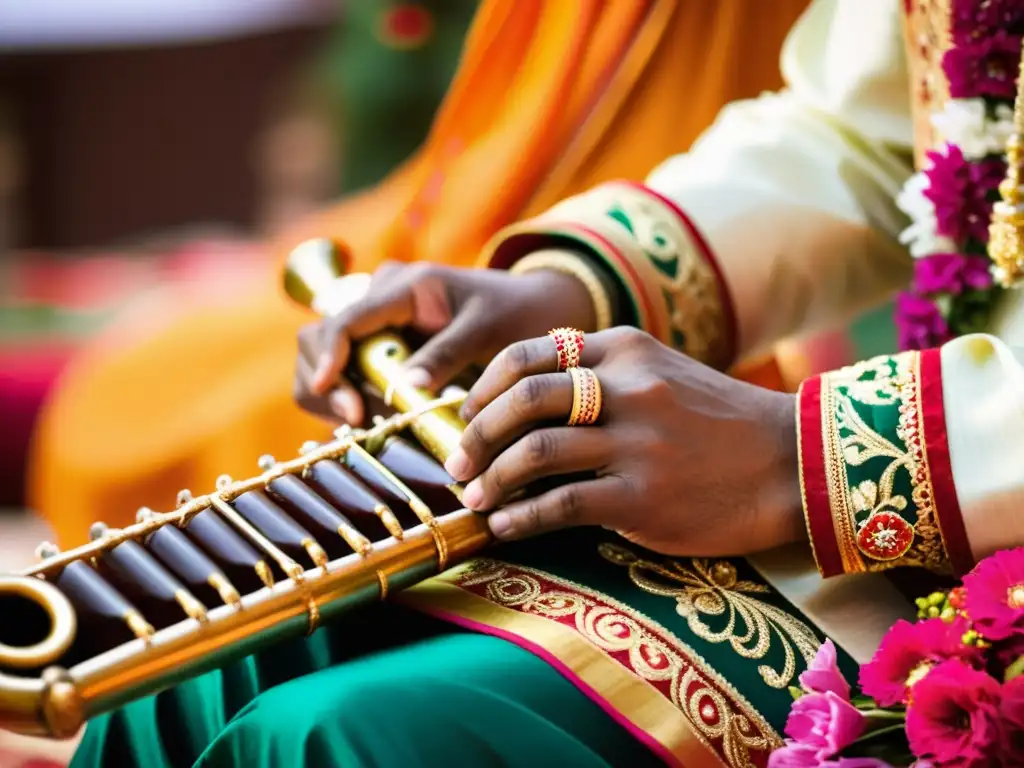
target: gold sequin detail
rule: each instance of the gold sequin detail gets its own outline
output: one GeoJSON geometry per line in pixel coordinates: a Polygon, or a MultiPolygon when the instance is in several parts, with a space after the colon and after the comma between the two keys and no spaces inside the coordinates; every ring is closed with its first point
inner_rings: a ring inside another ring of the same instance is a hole
{"type": "Polygon", "coordinates": [[[782,669],[778,670],[766,664],[759,665],[758,671],[763,681],[772,688],[783,689],[791,685],[796,673],[796,653],[801,656],[805,665],[810,665],[820,645],[818,638],[808,625],[785,611],[752,595],[770,593],[768,586],[737,578],[736,566],[726,560],[692,559],[687,563],[669,559],[659,562],[643,559],[626,547],[612,544],[601,544],[598,552],[609,562],[627,568],[631,582],[648,593],[676,599],[678,614],[686,619],[689,630],[705,641],[716,644],[727,642],[737,654],[746,659],[763,660],[772,647],[773,637],[780,643],[784,656],[782,669]],[[704,617],[725,617],[725,625],[716,631],[705,621],[704,617]]]}

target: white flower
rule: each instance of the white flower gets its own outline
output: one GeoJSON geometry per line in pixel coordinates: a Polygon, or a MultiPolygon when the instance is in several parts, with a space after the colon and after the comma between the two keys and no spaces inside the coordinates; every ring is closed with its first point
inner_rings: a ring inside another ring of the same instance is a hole
{"type": "Polygon", "coordinates": [[[897,206],[910,217],[912,223],[900,233],[899,240],[902,244],[907,245],[912,256],[918,259],[932,254],[955,251],[955,244],[952,240],[937,233],[937,218],[933,203],[923,194],[928,187],[928,179],[924,173],[917,173],[910,177],[902,189],[896,200],[897,206]]]}
{"type": "Polygon", "coordinates": [[[958,146],[968,161],[981,159],[989,155],[1004,153],[1007,141],[1013,130],[1013,115],[1012,108],[1004,104],[998,105],[993,119],[987,115],[983,99],[950,99],[945,105],[942,111],[931,115],[931,123],[945,141],[958,146]]]}

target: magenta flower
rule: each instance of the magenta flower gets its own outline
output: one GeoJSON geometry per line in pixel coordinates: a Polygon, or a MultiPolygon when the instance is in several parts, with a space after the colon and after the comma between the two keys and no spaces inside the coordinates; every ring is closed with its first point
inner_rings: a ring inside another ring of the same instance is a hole
{"type": "MultiPolygon", "coordinates": [[[[791,747],[792,754],[781,757],[776,760],[795,760],[809,754],[807,747],[811,748],[818,765],[835,755],[854,741],[862,734],[866,724],[864,717],[849,701],[834,692],[830,691],[825,693],[810,693],[796,700],[791,708],[785,728],[786,733],[794,743],[791,747]]],[[[791,762],[795,766],[801,763],[791,762]]]]}
{"type": "Polygon", "coordinates": [[[977,630],[988,640],[1003,640],[1017,633],[1024,633],[1024,547],[998,552],[980,562],[963,580],[966,593],[966,609],[977,630]]]}
{"type": "Polygon", "coordinates": [[[954,0],[952,8],[952,33],[955,46],[961,46],[1000,30],[1004,30],[1014,33],[1024,32],[1024,6],[1017,0],[954,0]]]}
{"type": "Polygon", "coordinates": [[[945,768],[970,768],[997,765],[1001,738],[999,714],[1000,685],[994,678],[957,660],[950,660],[937,665],[913,690],[913,699],[907,711],[906,730],[909,745],[914,754],[945,768]]]}
{"type": "Polygon", "coordinates": [[[991,262],[987,257],[956,253],[937,253],[915,260],[914,289],[917,293],[925,295],[946,294],[958,295],[967,290],[986,290],[992,286],[993,280],[989,269],[991,262]]]}
{"type": "Polygon", "coordinates": [[[950,659],[962,659],[974,664],[980,656],[980,649],[962,644],[962,636],[970,626],[960,617],[949,622],[936,618],[912,624],[904,620],[899,621],[888,631],[871,661],[860,669],[861,690],[883,707],[895,705],[905,701],[910,688],[926,675],[937,665],[950,659]]]}
{"type": "Polygon", "coordinates": [[[1024,676],[1019,676],[1010,681],[1003,686],[999,710],[1002,723],[1002,731],[1003,745],[1001,751],[1003,755],[1013,755],[1017,761],[1014,765],[1024,765],[1024,676]]]}
{"type": "Polygon", "coordinates": [[[972,239],[987,244],[992,203],[990,197],[996,191],[1005,174],[1005,163],[1000,160],[988,160],[970,163],[966,161],[960,148],[955,145],[946,144],[942,151],[932,151],[927,153],[928,162],[925,173],[929,183],[922,194],[934,204],[937,222],[936,233],[950,238],[961,245],[972,239]]]}
{"type": "Polygon", "coordinates": [[[943,68],[949,82],[950,94],[953,98],[969,98],[985,96],[1011,100],[1015,97],[1015,86],[1021,54],[1021,37],[1000,29],[992,34],[961,41],[946,52],[943,58],[943,68]]]}
{"type": "Polygon", "coordinates": [[[846,701],[850,700],[851,687],[838,668],[836,647],[828,638],[820,647],[814,659],[808,667],[799,677],[799,681],[804,689],[812,693],[823,693],[832,692],[846,701]]]}
{"type": "Polygon", "coordinates": [[[893,768],[890,764],[880,759],[867,757],[843,758],[822,761],[818,758],[815,750],[811,747],[797,744],[791,740],[787,740],[785,745],[771,754],[768,761],[768,768],[893,768]]]}
{"type": "Polygon", "coordinates": [[[897,298],[895,307],[894,318],[898,333],[900,350],[927,349],[941,345],[952,338],[948,324],[939,309],[933,301],[913,293],[903,292],[897,298]]]}

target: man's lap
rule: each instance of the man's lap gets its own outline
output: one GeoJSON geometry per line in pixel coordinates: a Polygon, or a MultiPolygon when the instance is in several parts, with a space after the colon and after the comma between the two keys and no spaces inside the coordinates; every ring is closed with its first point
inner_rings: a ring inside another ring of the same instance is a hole
{"type": "Polygon", "coordinates": [[[382,766],[537,765],[556,759],[571,765],[658,764],[656,758],[544,661],[502,639],[467,633],[396,606],[385,605],[356,616],[346,616],[310,638],[283,645],[124,708],[91,724],[73,765],[77,768],[106,765],[153,767],[252,765],[382,766]]]}

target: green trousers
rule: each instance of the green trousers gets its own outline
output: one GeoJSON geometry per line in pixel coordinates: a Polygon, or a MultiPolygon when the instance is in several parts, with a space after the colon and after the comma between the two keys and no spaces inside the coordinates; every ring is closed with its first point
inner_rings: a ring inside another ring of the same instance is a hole
{"type": "Polygon", "coordinates": [[[396,605],[384,604],[338,619],[310,637],[284,644],[92,721],[71,767],[178,768],[189,766],[323,767],[508,766],[647,766],[660,764],[658,759],[545,662],[505,640],[466,632],[396,605]]]}

